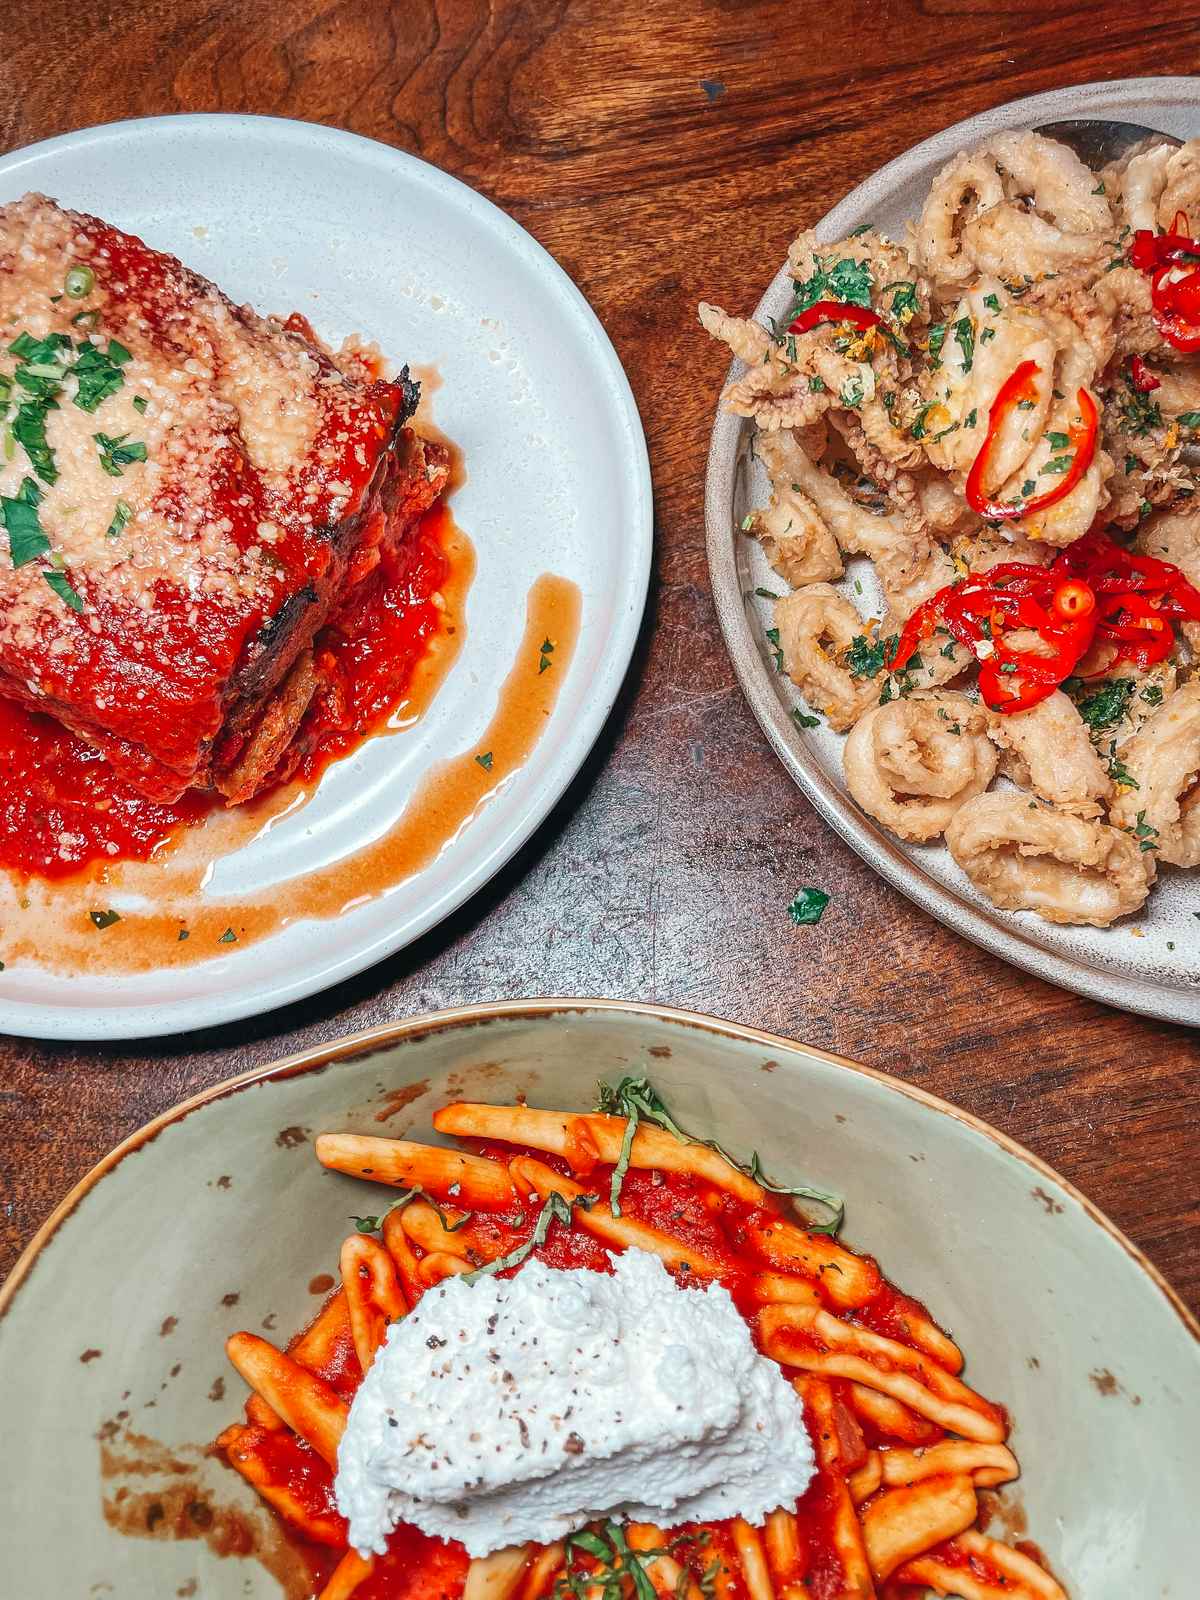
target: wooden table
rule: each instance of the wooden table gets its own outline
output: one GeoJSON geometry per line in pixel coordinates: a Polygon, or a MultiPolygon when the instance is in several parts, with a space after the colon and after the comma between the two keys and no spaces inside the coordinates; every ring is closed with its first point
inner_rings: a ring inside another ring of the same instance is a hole
{"type": "Polygon", "coordinates": [[[0,1273],[55,1201],[117,1140],[180,1097],[304,1045],[422,1010],[472,1000],[545,994],[617,996],[674,1003],[761,1025],[887,1069],[955,1101],[1017,1137],[1085,1189],[1200,1308],[1200,1071],[1193,1037],[1069,996],[1005,966],[946,931],[877,879],[816,816],[770,752],[734,682],[709,597],[701,507],[705,450],[725,357],[696,326],[697,299],[749,306],[775,271],[790,238],[874,168],[950,122],[1011,97],[1084,80],[1198,68],[1200,18],[1179,0],[851,0],[836,9],[812,0],[346,0],[147,0],[141,7],[85,13],[61,0],[10,11],[0,72],[0,138],[5,149],[90,123],[176,111],[246,111],[332,123],[407,149],[449,170],[505,207],[552,251],[597,308],[627,368],[649,436],[658,519],[656,578],[640,648],[622,700],[587,767],[532,843],[476,901],[409,950],[338,989],[256,1020],[171,1040],[109,1047],[0,1040],[0,1273]],[[833,898],[819,928],[794,928],[784,910],[800,884],[822,885],[833,898]]]}

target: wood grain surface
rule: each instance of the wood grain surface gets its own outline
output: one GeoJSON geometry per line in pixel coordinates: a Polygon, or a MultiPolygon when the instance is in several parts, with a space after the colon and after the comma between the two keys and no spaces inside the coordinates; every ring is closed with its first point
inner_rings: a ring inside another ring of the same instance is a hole
{"type": "Polygon", "coordinates": [[[837,8],[811,0],[402,0],[146,0],[137,8],[40,3],[7,11],[0,67],[0,142],[5,150],[87,124],[183,110],[267,113],[343,126],[435,161],[504,206],[556,256],[596,307],[626,365],[649,436],[657,509],[657,571],[642,640],[624,695],[591,760],[551,819],[495,883],[420,944],[336,990],[255,1021],[165,1041],[107,1047],[0,1040],[0,1273],[55,1202],[115,1141],[182,1096],[301,1046],[425,1009],[473,1000],[546,994],[615,996],[679,1004],[756,1024],[862,1059],[954,1100],[1023,1141],[1092,1196],[1200,1308],[1200,1073],[1195,1036],[1077,999],[1003,965],[943,929],[876,878],[814,814],[772,755],[734,683],[711,604],[703,544],[702,483],[706,444],[726,357],[697,328],[695,301],[753,305],[793,236],[881,163],[953,121],[1015,96],[1090,79],[1200,71],[1200,17],[1180,0],[848,0],[837,8]],[[784,909],[801,884],[820,885],[833,897],[819,928],[794,928],[784,909]]]}

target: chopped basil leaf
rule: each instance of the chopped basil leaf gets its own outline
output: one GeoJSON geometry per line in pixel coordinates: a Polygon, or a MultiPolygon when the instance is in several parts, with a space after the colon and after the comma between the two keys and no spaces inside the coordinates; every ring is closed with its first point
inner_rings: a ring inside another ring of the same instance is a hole
{"type": "Polygon", "coordinates": [[[103,433],[95,433],[93,438],[99,449],[100,465],[107,474],[114,477],[123,476],[123,467],[134,462],[144,462],[147,458],[146,444],[142,441],[124,442],[130,438],[128,434],[113,437],[103,433]]]}
{"type": "Polygon", "coordinates": [[[866,222],[851,230],[850,237],[857,237],[871,230],[873,223],[866,222]]]}
{"type": "Polygon", "coordinates": [[[29,400],[20,405],[10,425],[13,437],[24,449],[37,476],[50,486],[57,481],[58,473],[54,455],[47,442],[45,428],[48,411],[54,406],[54,401],[44,402],[29,400]]]}
{"type": "Polygon", "coordinates": [[[17,495],[13,497],[0,497],[0,510],[8,537],[10,554],[13,567],[18,568],[44,555],[50,548],[50,542],[41,527],[37,509],[41,495],[32,479],[25,478],[17,495]]]}
{"type": "Polygon", "coordinates": [[[120,366],[130,359],[129,351],[110,339],[106,354],[98,346],[84,340],[80,345],[73,369],[77,382],[77,391],[74,397],[74,405],[87,412],[94,412],[104,400],[121,389],[125,381],[120,366]]]}
{"type": "Polygon", "coordinates": [[[78,613],[82,613],[84,609],[84,601],[61,571],[43,571],[42,576],[47,584],[70,608],[78,613]]]}
{"type": "Polygon", "coordinates": [[[117,499],[112,519],[106,531],[106,537],[112,538],[120,535],[134,514],[132,508],[124,499],[117,499]]]}

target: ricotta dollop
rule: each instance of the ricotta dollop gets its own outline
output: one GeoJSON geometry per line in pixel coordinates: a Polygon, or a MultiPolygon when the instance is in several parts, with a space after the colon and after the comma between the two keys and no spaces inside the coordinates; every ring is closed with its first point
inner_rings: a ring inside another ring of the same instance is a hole
{"type": "Polygon", "coordinates": [[[816,1469],[799,1399],[777,1365],[756,1351],[748,1327],[723,1286],[681,1289],[656,1257],[633,1249],[614,1259],[612,1275],[582,1269],[556,1270],[533,1260],[511,1279],[453,1277],[425,1293],[410,1315],[393,1324],[352,1404],[338,1459],[336,1498],[357,1551],[383,1553],[387,1535],[398,1521],[463,1544],[472,1557],[531,1540],[548,1544],[601,1517],[673,1524],[741,1516],[754,1523],[802,1496],[816,1469]]]}

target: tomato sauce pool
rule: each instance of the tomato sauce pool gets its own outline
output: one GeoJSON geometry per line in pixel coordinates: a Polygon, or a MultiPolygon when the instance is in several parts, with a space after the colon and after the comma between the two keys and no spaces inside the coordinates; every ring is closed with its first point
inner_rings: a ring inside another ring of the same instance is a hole
{"type": "MultiPolygon", "coordinates": [[[[0,695],[0,867],[38,878],[61,879],[94,864],[124,859],[149,860],[183,829],[201,822],[221,801],[192,790],[170,805],[147,799],[116,774],[102,755],[50,717],[26,710],[0,695]]],[[[280,775],[310,781],[384,725],[406,694],[416,668],[443,624],[438,598],[449,574],[448,544],[449,512],[440,504],[430,509],[400,551],[383,550],[379,565],[356,586],[354,608],[327,625],[317,637],[314,656],[323,682],[305,723],[304,754],[294,769],[280,775]]]]}

